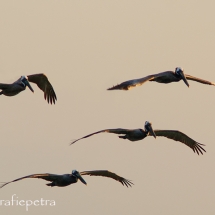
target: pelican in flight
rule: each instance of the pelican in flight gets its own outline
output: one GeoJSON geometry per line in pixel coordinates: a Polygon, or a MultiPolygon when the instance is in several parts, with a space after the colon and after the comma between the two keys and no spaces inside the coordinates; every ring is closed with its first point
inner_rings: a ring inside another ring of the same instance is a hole
{"type": "Polygon", "coordinates": [[[57,99],[55,92],[51,84],[48,80],[48,78],[44,75],[46,74],[36,74],[27,76],[21,76],[18,80],[11,84],[6,84],[0,83],[0,90],[2,90],[0,93],[0,95],[10,96],[14,96],[18,94],[26,89],[26,85],[33,93],[34,91],[29,82],[33,82],[34,83],[44,92],[44,97],[46,101],[47,98],[48,104],[50,101],[51,105],[53,102],[55,105],[55,102],[57,99]]]}
{"type": "Polygon", "coordinates": [[[153,130],[152,125],[150,122],[146,121],[145,124],[145,129],[124,129],[120,128],[114,129],[107,129],[95,132],[78,139],[74,140],[70,145],[82,139],[87,138],[95,134],[106,132],[109,133],[119,134],[123,134],[123,136],[118,136],[118,137],[123,139],[127,139],[131,141],[138,141],[143,139],[148,136],[152,136],[155,138],[158,136],[162,136],[183,143],[189,147],[195,152],[199,155],[199,153],[203,154],[203,151],[206,152],[204,148],[203,149],[204,144],[199,143],[189,137],[185,134],[179,131],[175,130],[153,130]]]}
{"type": "Polygon", "coordinates": [[[154,81],[160,83],[165,83],[165,84],[174,82],[178,82],[181,80],[183,80],[185,84],[189,87],[189,84],[187,80],[190,80],[202,83],[203,84],[214,85],[215,87],[215,83],[204,80],[190,75],[184,74],[184,70],[182,68],[178,67],[176,67],[175,72],[171,71],[167,71],[151,75],[138,79],[129,80],[117,85],[107,89],[110,90],[129,90],[134,87],[139,86],[140,86],[146,82],[149,81],[154,81]]]}
{"type": "Polygon", "coordinates": [[[128,188],[129,186],[131,187],[133,183],[131,181],[124,178],[118,175],[107,170],[101,170],[87,171],[79,172],[76,170],[72,170],[72,173],[70,174],[65,174],[61,175],[45,173],[43,174],[34,174],[22,177],[9,182],[3,183],[2,184],[0,187],[1,188],[10,183],[18,181],[23,179],[30,178],[34,178],[43,179],[47,181],[48,181],[52,182],[45,185],[49,186],[54,187],[54,186],[63,187],[76,183],[77,183],[79,179],[83,184],[87,185],[86,181],[85,181],[81,175],[99,176],[108,177],[113,179],[119,182],[124,186],[125,184],[128,188]]]}

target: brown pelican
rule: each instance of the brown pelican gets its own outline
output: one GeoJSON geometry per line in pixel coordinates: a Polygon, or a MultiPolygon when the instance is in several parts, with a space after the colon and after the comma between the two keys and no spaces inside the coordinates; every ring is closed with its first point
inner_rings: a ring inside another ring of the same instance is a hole
{"type": "Polygon", "coordinates": [[[25,76],[21,76],[18,80],[11,84],[6,84],[0,83],[0,89],[2,90],[0,93],[0,95],[10,96],[14,96],[18,94],[26,89],[26,86],[28,86],[31,91],[34,92],[34,91],[29,82],[32,82],[36,84],[44,93],[44,98],[47,99],[48,103],[50,102],[51,104],[54,103],[55,105],[55,100],[57,100],[57,98],[53,88],[47,77],[43,74],[35,74],[33,75],[25,76]]]}
{"type": "Polygon", "coordinates": [[[107,89],[110,90],[129,90],[134,87],[139,86],[140,86],[146,82],[149,81],[154,81],[160,83],[165,83],[165,84],[173,82],[178,82],[181,80],[183,80],[185,84],[189,87],[189,84],[187,80],[190,80],[199,82],[203,84],[214,85],[215,87],[215,83],[204,80],[190,75],[184,74],[184,70],[182,68],[178,67],[176,67],[175,72],[171,71],[167,71],[151,75],[138,79],[129,80],[117,85],[107,89]]]}
{"type": "Polygon", "coordinates": [[[3,183],[0,187],[1,188],[10,183],[18,181],[23,179],[30,178],[36,178],[43,179],[47,181],[48,181],[52,182],[45,185],[49,186],[54,187],[52,186],[64,187],[74,183],[77,183],[79,179],[83,184],[87,185],[86,181],[85,181],[81,175],[99,176],[108,177],[120,182],[124,187],[125,184],[128,188],[129,186],[131,187],[133,183],[131,181],[117,175],[107,170],[101,170],[87,171],[79,172],[76,170],[72,170],[72,172],[71,174],[67,174],[59,175],[46,173],[42,174],[34,174],[22,177],[9,182],[3,183]]]}
{"type": "Polygon", "coordinates": [[[87,138],[95,134],[101,133],[103,132],[119,134],[124,134],[124,136],[118,136],[118,137],[123,139],[127,139],[131,141],[136,141],[141,140],[148,136],[154,136],[155,139],[157,135],[158,136],[162,136],[173,140],[182,142],[183,143],[189,147],[195,152],[199,155],[199,153],[203,154],[202,150],[203,151],[206,152],[204,148],[203,149],[204,144],[199,143],[195,141],[182,132],[175,130],[153,130],[152,125],[150,122],[146,121],[145,124],[145,130],[141,129],[124,129],[120,128],[114,129],[107,129],[92,133],[81,138],[77,139],[70,144],[70,145],[82,139],[87,138]]]}

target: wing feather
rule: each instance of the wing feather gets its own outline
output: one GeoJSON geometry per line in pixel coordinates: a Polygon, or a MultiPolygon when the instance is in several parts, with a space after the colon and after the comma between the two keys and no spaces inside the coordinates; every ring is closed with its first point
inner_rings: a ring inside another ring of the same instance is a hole
{"type": "Polygon", "coordinates": [[[199,78],[189,75],[185,74],[187,75],[185,75],[188,80],[190,80],[202,83],[203,84],[214,85],[215,87],[215,83],[205,80],[199,78]]]}
{"type": "Polygon", "coordinates": [[[48,79],[45,74],[36,74],[27,76],[28,77],[28,81],[37,84],[37,85],[44,93],[44,97],[45,101],[47,98],[47,102],[52,104],[53,102],[55,105],[55,102],[57,99],[54,89],[48,79]]]}
{"type": "MultiPolygon", "coordinates": [[[[156,136],[162,136],[173,140],[178,141],[183,143],[189,147],[195,152],[199,155],[200,153],[203,154],[203,150],[205,152],[207,151],[201,146],[205,146],[206,145],[197,142],[189,137],[185,134],[179,131],[175,130],[154,130],[156,136]]],[[[150,134],[149,134],[150,136],[152,135],[150,134]]]]}
{"type": "Polygon", "coordinates": [[[42,174],[33,174],[19,178],[9,182],[3,183],[2,184],[0,187],[1,188],[10,183],[18,181],[23,179],[30,178],[34,178],[43,179],[48,181],[52,181],[56,180],[62,176],[53,174],[46,173],[42,174]]]}
{"type": "Polygon", "coordinates": [[[155,78],[157,74],[153,75],[151,75],[138,79],[129,80],[121,83],[122,84],[119,84],[107,89],[108,90],[129,90],[134,87],[139,86],[140,86],[146,82],[151,80],[155,78]]]}
{"type": "Polygon", "coordinates": [[[166,72],[162,72],[155,74],[149,75],[145,77],[139,79],[135,79],[123,82],[122,83],[117,85],[107,89],[110,90],[128,90],[132,88],[137,86],[141,86],[143,84],[148,81],[154,81],[164,83],[169,83],[171,79],[172,80],[173,80],[175,76],[173,71],[164,71],[166,72]]]}
{"type": "Polygon", "coordinates": [[[87,138],[93,135],[104,132],[110,133],[121,134],[126,134],[130,131],[132,130],[126,129],[118,128],[116,129],[107,129],[98,131],[85,136],[81,138],[77,139],[72,142],[71,143],[70,145],[75,143],[76,142],[82,139],[87,138]]]}
{"type": "Polygon", "coordinates": [[[98,176],[108,177],[120,182],[124,187],[124,185],[128,187],[130,186],[130,187],[134,184],[131,181],[120,176],[118,176],[118,175],[107,170],[95,170],[93,171],[84,171],[79,174],[83,175],[98,176]]]}

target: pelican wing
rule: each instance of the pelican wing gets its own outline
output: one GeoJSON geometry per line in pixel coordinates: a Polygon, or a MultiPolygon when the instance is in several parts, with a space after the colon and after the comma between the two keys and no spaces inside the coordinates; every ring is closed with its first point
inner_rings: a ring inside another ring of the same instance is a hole
{"type": "MultiPolygon", "coordinates": [[[[161,136],[177,141],[179,141],[190,147],[195,152],[199,155],[199,153],[203,154],[203,151],[206,152],[204,148],[201,146],[204,146],[204,144],[199,143],[189,137],[185,134],[179,131],[175,130],[154,130],[156,136],[161,136]]],[[[148,135],[152,136],[151,134],[148,135]]]]}
{"type": "Polygon", "coordinates": [[[215,87],[215,83],[205,80],[199,78],[189,75],[186,74],[185,77],[189,80],[190,80],[202,83],[203,84],[214,85],[215,87]]]}
{"type": "Polygon", "coordinates": [[[49,82],[47,77],[43,74],[36,74],[27,76],[28,77],[28,81],[37,84],[37,85],[44,93],[44,97],[46,101],[47,98],[48,104],[50,101],[51,105],[53,102],[55,105],[55,100],[57,100],[57,98],[54,90],[50,82],[49,82]]]}
{"type": "Polygon", "coordinates": [[[1,186],[0,184],[0,188],[1,188],[10,183],[18,181],[23,179],[30,178],[36,178],[43,179],[49,181],[53,181],[58,179],[62,176],[53,174],[45,173],[43,174],[34,174],[22,177],[9,182],[3,183],[2,184],[1,186]]]}
{"type": "Polygon", "coordinates": [[[138,79],[129,80],[124,82],[122,82],[122,83],[107,89],[108,90],[129,90],[134,87],[139,86],[140,86],[146,82],[151,80],[155,78],[158,74],[154,74],[156,75],[151,75],[138,79]]]}
{"type": "Polygon", "coordinates": [[[78,141],[82,139],[87,138],[93,135],[104,132],[119,134],[126,134],[130,131],[132,130],[126,129],[118,128],[116,129],[107,129],[95,132],[85,136],[81,138],[77,139],[70,143],[72,144],[69,145],[73,144],[78,141]]]}
{"type": "Polygon", "coordinates": [[[131,181],[119,176],[118,175],[107,170],[95,170],[93,171],[86,171],[79,173],[82,175],[98,176],[108,177],[118,181],[121,183],[122,183],[123,187],[125,184],[128,188],[129,186],[131,187],[133,183],[131,181]]]}

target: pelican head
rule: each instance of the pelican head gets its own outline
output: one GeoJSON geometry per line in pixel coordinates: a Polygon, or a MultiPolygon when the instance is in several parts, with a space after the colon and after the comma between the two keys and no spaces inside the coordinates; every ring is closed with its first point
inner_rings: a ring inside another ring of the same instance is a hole
{"type": "Polygon", "coordinates": [[[184,74],[183,68],[177,67],[175,69],[175,74],[181,78],[188,87],[189,87],[189,84],[184,74]]]}
{"type": "Polygon", "coordinates": [[[149,132],[152,136],[154,136],[155,139],[156,137],[156,135],[152,127],[152,124],[150,122],[146,121],[145,124],[145,131],[149,132]]]}
{"type": "Polygon", "coordinates": [[[21,76],[21,80],[20,78],[21,82],[25,85],[23,86],[28,86],[29,90],[30,89],[33,93],[34,91],[29,82],[26,76],[21,76]]]}
{"type": "Polygon", "coordinates": [[[86,181],[82,178],[81,174],[76,170],[72,170],[72,175],[78,179],[80,179],[80,180],[83,184],[87,185],[86,181]]]}

